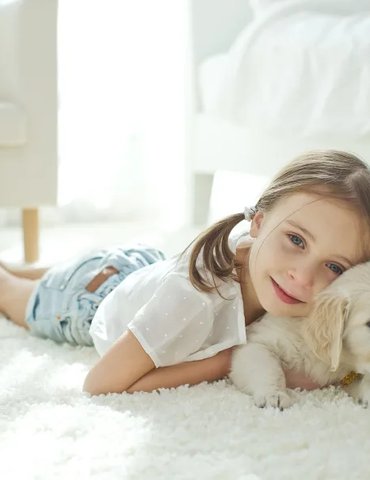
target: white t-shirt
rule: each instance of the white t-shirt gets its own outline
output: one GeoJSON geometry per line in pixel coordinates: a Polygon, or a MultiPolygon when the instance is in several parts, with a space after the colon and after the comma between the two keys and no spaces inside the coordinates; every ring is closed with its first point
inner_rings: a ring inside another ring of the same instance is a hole
{"type": "MultiPolygon", "coordinates": [[[[233,280],[217,283],[224,300],[216,291],[210,293],[198,291],[190,282],[188,272],[188,263],[189,253],[180,260],[176,257],[154,263],[131,273],[111,292],[101,302],[91,323],[90,332],[97,352],[102,356],[122,334],[127,328],[133,333],[145,351],[152,359],[156,367],[166,366],[188,361],[198,360],[210,357],[223,350],[236,345],[246,343],[245,323],[242,296],[239,283],[233,280]]],[[[237,243],[248,236],[248,232],[239,232],[228,237],[230,247],[235,254],[237,243]]],[[[202,269],[202,259],[198,257],[196,265],[202,269]]],[[[202,276],[206,276],[206,272],[201,270],[202,276]]]]}

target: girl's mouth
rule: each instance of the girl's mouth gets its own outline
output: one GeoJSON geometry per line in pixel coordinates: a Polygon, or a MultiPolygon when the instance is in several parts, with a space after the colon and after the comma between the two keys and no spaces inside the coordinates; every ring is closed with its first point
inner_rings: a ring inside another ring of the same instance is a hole
{"type": "Polygon", "coordinates": [[[290,304],[305,303],[289,295],[270,277],[274,288],[275,292],[279,299],[285,303],[290,304]]]}

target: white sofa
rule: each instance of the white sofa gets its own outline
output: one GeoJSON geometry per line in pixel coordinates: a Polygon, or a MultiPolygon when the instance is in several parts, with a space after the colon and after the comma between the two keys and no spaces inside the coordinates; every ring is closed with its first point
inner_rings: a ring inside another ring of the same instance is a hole
{"type": "Polygon", "coordinates": [[[57,0],[0,0],[0,207],[19,207],[23,209],[23,220],[25,251],[25,262],[35,262],[38,258],[38,207],[42,205],[55,205],[57,200],[57,7],[57,0]]]}

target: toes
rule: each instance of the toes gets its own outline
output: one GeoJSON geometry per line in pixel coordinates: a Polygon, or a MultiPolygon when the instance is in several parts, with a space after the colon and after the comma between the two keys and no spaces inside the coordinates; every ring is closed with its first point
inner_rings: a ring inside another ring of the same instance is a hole
{"type": "Polygon", "coordinates": [[[296,400],[295,400],[294,396],[287,392],[283,391],[276,392],[265,394],[254,394],[254,402],[257,407],[262,408],[267,406],[275,408],[279,408],[281,411],[289,407],[294,404],[296,400]]]}
{"type": "Polygon", "coordinates": [[[259,408],[265,408],[266,406],[266,398],[263,396],[256,396],[255,394],[254,399],[254,401],[255,405],[259,408]]]}

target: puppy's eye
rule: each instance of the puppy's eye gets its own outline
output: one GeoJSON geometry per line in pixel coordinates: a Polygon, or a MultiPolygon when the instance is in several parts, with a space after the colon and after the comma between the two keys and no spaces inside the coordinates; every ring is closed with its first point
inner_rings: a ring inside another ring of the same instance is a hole
{"type": "Polygon", "coordinates": [[[367,320],[366,326],[370,328],[370,319],[368,322],[367,320]]]}

